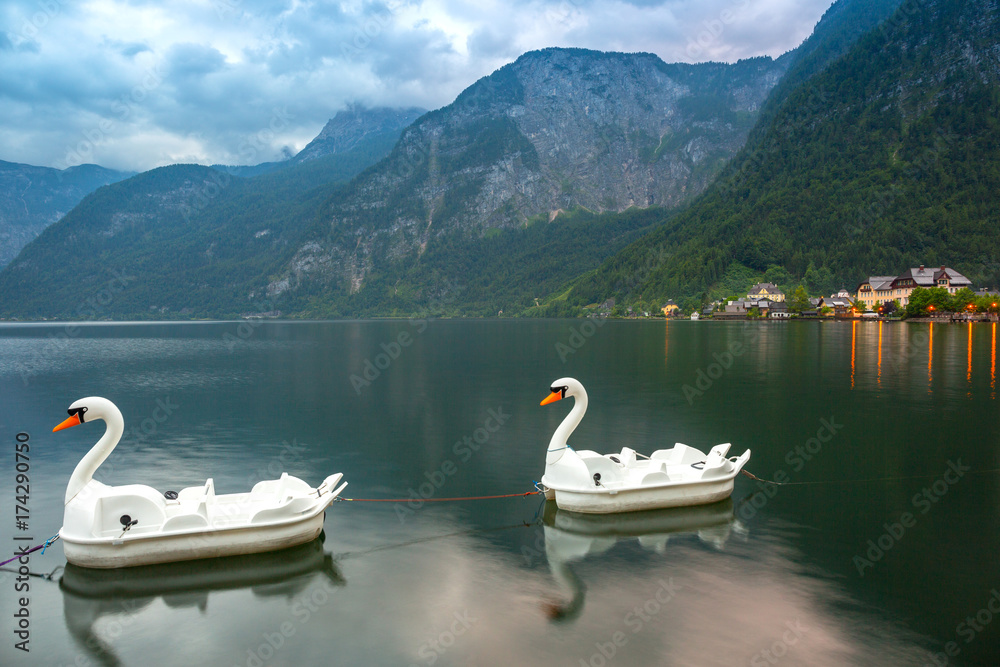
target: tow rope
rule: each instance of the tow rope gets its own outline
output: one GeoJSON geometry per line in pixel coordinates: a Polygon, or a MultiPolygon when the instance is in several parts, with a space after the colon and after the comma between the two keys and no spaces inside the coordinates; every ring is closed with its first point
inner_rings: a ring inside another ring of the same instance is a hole
{"type": "MultiPolygon", "coordinates": [[[[779,482],[760,478],[743,468],[741,472],[752,479],[762,483],[778,486],[801,485],[842,484],[879,482],[892,481],[901,481],[919,479],[927,479],[936,477],[940,474],[930,474],[910,476],[872,478],[853,480],[827,480],[779,482]]],[[[972,471],[965,471],[962,473],[968,475],[979,474],[984,474],[1000,472],[1000,468],[972,471]]]]}
{"type": "Polygon", "coordinates": [[[42,556],[46,549],[54,542],[59,539],[60,535],[57,533],[42,544],[31,548],[24,552],[16,555],[12,558],[0,563],[0,567],[1,567],[41,549],[42,556]]]}
{"type": "Polygon", "coordinates": [[[539,494],[543,491],[537,490],[520,493],[484,496],[464,497],[438,498],[416,498],[412,497],[404,498],[382,498],[378,499],[362,498],[352,498],[338,497],[334,501],[357,502],[440,502],[463,501],[493,499],[517,497],[525,497],[539,494]]]}

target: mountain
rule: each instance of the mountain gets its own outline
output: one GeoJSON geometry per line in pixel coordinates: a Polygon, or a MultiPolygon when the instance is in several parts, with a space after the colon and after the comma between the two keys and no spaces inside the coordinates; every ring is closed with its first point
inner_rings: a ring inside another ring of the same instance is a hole
{"type": "Polygon", "coordinates": [[[471,86],[447,107],[418,117],[386,157],[342,188],[332,186],[329,170],[353,155],[351,165],[374,162],[396,124],[418,114],[419,110],[375,111],[370,128],[357,121],[359,109],[343,111],[287,166],[254,177],[218,183],[230,171],[177,165],[141,175],[80,205],[62,224],[36,240],[0,277],[0,290],[9,287],[0,309],[3,316],[76,316],[72,286],[106,284],[109,266],[142,275],[105,308],[106,316],[234,315],[265,299],[269,310],[316,315],[410,313],[438,289],[434,284],[476,256],[478,273],[461,281],[468,291],[456,307],[466,314],[485,314],[505,308],[523,310],[557,286],[592,268],[652,225],[650,214],[630,214],[608,223],[599,212],[680,204],[704,188],[744,141],[764,100],[785,70],[787,59],[758,58],[734,64],[669,65],[649,54],[618,54],[569,49],[549,49],[530,53],[471,86]],[[547,272],[511,271],[507,261],[540,262],[539,249],[545,248],[547,272]],[[506,284],[503,295],[492,280],[506,284]]]}
{"type": "Polygon", "coordinates": [[[290,163],[295,164],[333,154],[342,154],[357,150],[367,144],[381,145],[388,141],[387,153],[399,138],[401,131],[427,111],[418,107],[400,108],[379,107],[369,108],[354,104],[336,114],[310,143],[291,159],[290,163]]]}
{"type": "Polygon", "coordinates": [[[613,297],[626,303],[692,296],[724,296],[768,273],[785,271],[817,292],[857,283],[863,276],[895,272],[921,264],[954,266],[974,281],[992,285],[1000,283],[1000,244],[995,215],[1000,199],[1000,50],[997,0],[910,0],[840,57],[790,92],[761,131],[759,140],[740,154],[706,193],[684,211],[608,260],[597,272],[580,280],[565,299],[578,306],[613,297]],[[649,256],[672,257],[647,271],[649,256]]]}
{"type": "Polygon", "coordinates": [[[401,131],[427,110],[415,107],[403,108],[376,107],[369,108],[353,103],[329,120],[322,130],[305,148],[288,160],[250,165],[211,165],[216,169],[240,177],[253,177],[331,155],[340,156],[348,155],[369,156],[366,160],[370,163],[376,162],[390,151],[400,136],[401,131]]]}
{"type": "Polygon", "coordinates": [[[388,158],[359,176],[320,213],[321,224],[267,289],[270,297],[288,301],[292,310],[323,302],[355,312],[350,303],[371,302],[371,296],[353,296],[370,285],[384,296],[381,280],[393,281],[394,291],[421,291],[427,272],[410,281],[405,277],[427,252],[462,247],[499,232],[524,228],[541,215],[541,224],[548,224],[562,212],[580,209],[592,213],[658,206],[674,208],[704,189],[720,169],[741,147],[764,101],[785,70],[787,59],[757,58],[736,63],[668,64],[651,54],[604,53],[577,49],[547,49],[527,54],[469,87],[450,105],[421,117],[406,130],[388,158]]]}
{"type": "Polygon", "coordinates": [[[85,164],[61,170],[16,163],[0,161],[0,268],[10,262],[25,245],[37,236],[42,230],[62,217],[87,195],[102,186],[128,178],[134,173],[115,171],[91,164],[85,164]]]}
{"type": "Polygon", "coordinates": [[[316,210],[352,177],[387,154],[403,128],[389,125],[378,113],[374,132],[355,124],[357,137],[336,150],[299,163],[277,163],[283,166],[249,178],[234,176],[229,170],[192,165],[174,165],[145,172],[90,194],[61,220],[41,233],[0,275],[0,316],[27,318],[49,317],[94,318],[206,316],[234,317],[246,311],[272,310],[246,288],[280,267],[300,245],[303,235],[316,221],[316,210]],[[94,295],[102,295],[96,308],[94,295]]]}
{"type": "Polygon", "coordinates": [[[805,280],[812,289],[825,291],[866,272],[947,261],[975,279],[985,272],[967,268],[970,251],[986,264],[993,246],[980,218],[992,203],[992,142],[992,75],[968,73],[969,62],[990,63],[996,54],[989,11],[979,33],[967,29],[974,19],[941,15],[939,3],[883,0],[838,0],[802,47],[775,60],[760,58],[732,64],[669,65],[651,55],[552,49],[529,53],[472,85],[449,106],[417,117],[382,160],[359,144],[343,144],[353,110],[330,122],[313,146],[353,146],[351,153],[289,160],[270,173],[218,184],[230,172],[179,165],[85,201],[48,235],[44,234],[0,275],[0,317],[123,317],[230,316],[276,310],[295,316],[404,316],[420,312],[456,315],[573,314],[607,298],[649,306],[661,299],[728,295],[767,275],[775,281],[805,280]],[[99,293],[115,279],[109,268],[140,275],[97,313],[80,311],[78,285],[99,293]],[[87,253],[66,240],[87,228],[87,253]],[[926,200],[941,191],[950,199],[936,209],[926,200]],[[844,228],[851,217],[867,221],[848,234],[844,228]],[[951,38],[933,23],[947,19],[951,38]],[[969,175],[949,182],[951,170],[969,175]],[[963,259],[951,250],[960,239],[963,259]]]}

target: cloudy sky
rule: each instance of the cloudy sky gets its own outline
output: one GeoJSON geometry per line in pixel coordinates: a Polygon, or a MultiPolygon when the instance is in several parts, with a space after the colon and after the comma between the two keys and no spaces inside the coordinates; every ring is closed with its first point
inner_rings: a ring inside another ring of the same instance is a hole
{"type": "Polygon", "coordinates": [[[529,50],[552,46],[655,53],[667,62],[731,61],[758,55],[777,56],[805,40],[832,0],[402,0],[329,2],[322,0],[5,0],[0,11],[0,150],[1,160],[62,168],[88,162],[120,169],[141,170],[178,162],[250,164],[277,159],[300,150],[347,103],[435,108],[448,104],[462,89],[529,50]]]}

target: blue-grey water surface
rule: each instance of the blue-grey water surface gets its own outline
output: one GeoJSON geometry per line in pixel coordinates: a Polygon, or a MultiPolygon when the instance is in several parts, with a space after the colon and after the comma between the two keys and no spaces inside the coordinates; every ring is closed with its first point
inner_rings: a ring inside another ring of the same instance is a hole
{"type": "Polygon", "coordinates": [[[348,498],[463,497],[527,492],[541,475],[549,436],[569,409],[567,402],[539,407],[552,380],[568,375],[583,381],[591,397],[588,414],[570,442],[577,448],[611,452],[628,445],[646,454],[679,441],[702,449],[732,441],[732,455],[753,449],[748,469],[761,477],[816,483],[770,488],[740,476],[731,501],[707,507],[598,518],[560,513],[535,496],[456,503],[336,503],[326,512],[325,541],[270,555],[104,573],[67,567],[60,542],[29,559],[32,572],[55,573],[50,580],[29,576],[29,591],[16,592],[16,574],[0,572],[0,663],[47,665],[593,665],[1000,665],[1000,469],[995,324],[954,325],[859,322],[768,323],[415,320],[411,321],[0,325],[0,551],[13,553],[18,535],[39,543],[60,529],[65,485],[76,463],[104,431],[99,423],[52,434],[72,401],[93,394],[112,399],[126,417],[126,436],[96,476],[108,484],[140,483],[175,491],[213,477],[218,493],[237,492],[286,471],[316,485],[330,472],[344,472],[348,498]],[[16,434],[30,435],[30,516],[26,532],[15,526],[16,434]],[[15,648],[21,596],[29,598],[29,654],[15,648]]]}

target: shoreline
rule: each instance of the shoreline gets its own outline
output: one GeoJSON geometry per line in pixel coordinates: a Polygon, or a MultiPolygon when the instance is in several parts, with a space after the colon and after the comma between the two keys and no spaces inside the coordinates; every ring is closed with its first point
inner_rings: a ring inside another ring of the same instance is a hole
{"type": "MultiPolygon", "coordinates": [[[[140,324],[160,325],[173,324],[209,324],[252,323],[255,327],[267,322],[286,323],[360,322],[383,321],[396,321],[403,322],[418,319],[482,321],[518,321],[557,320],[574,321],[596,319],[592,316],[582,317],[547,318],[527,317],[495,317],[440,316],[436,317],[416,316],[402,317],[385,316],[379,317],[327,318],[243,318],[223,319],[217,318],[195,319],[167,319],[161,320],[147,319],[97,320],[0,320],[0,326],[80,326],[140,324]]],[[[789,318],[705,317],[693,321],[688,317],[613,317],[607,316],[599,319],[624,322],[748,322],[764,324],[798,322],[879,322],[936,324],[997,323],[998,319],[957,319],[938,317],[884,318],[800,317],[789,318]]]]}

